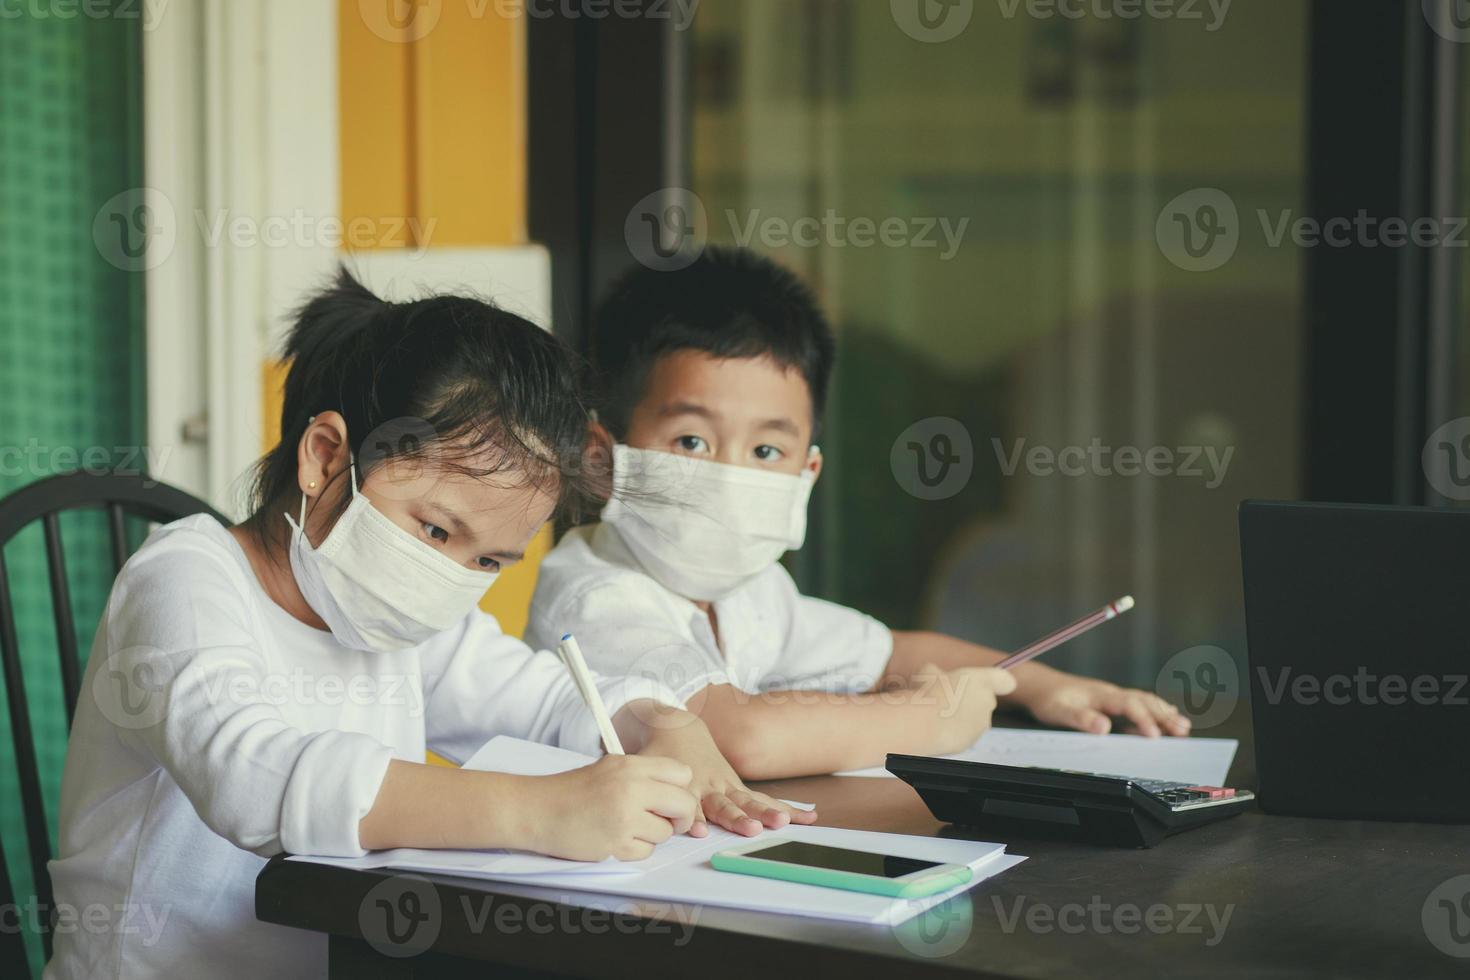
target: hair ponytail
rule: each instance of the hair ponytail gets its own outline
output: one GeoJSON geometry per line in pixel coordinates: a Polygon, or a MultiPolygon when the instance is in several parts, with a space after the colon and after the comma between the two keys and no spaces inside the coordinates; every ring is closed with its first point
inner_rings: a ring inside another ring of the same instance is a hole
{"type": "Polygon", "coordinates": [[[297,447],[312,417],[328,409],[342,413],[361,478],[390,458],[432,458],[435,463],[478,476],[513,471],[558,497],[559,511],[573,510],[597,495],[581,463],[587,439],[588,415],[580,389],[575,355],[553,336],[520,317],[475,297],[446,295],[400,303],[386,302],[340,267],[329,285],[308,299],[297,312],[281,353],[289,363],[280,418],[281,441],[257,463],[251,498],[252,521],[259,526],[270,508],[279,507],[297,494],[297,447]]]}

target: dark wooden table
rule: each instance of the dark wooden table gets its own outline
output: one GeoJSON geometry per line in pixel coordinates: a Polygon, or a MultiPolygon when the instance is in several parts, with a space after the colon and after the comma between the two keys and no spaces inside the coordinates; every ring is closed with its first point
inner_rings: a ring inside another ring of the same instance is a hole
{"type": "MultiPolygon", "coordinates": [[[[644,976],[854,978],[966,975],[1000,977],[1141,976],[1470,977],[1470,827],[1279,818],[1254,812],[1171,839],[1153,850],[1116,850],[1044,840],[1008,839],[1009,850],[1032,858],[950,903],[900,927],[866,926],[727,909],[653,903],[606,895],[588,909],[571,904],[565,891],[452,878],[343,870],[275,859],[256,882],[259,919],[329,934],[332,977],[507,976],[644,976]]],[[[816,803],[825,825],[925,835],[961,833],[937,823],[908,786],[896,780],[822,777],[766,784],[767,792],[816,803]]],[[[1230,784],[1252,786],[1249,745],[1243,745],[1230,784]]]]}

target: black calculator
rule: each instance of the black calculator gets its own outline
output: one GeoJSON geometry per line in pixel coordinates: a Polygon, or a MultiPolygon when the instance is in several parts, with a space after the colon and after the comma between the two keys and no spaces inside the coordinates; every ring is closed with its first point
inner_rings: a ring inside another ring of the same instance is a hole
{"type": "Polygon", "coordinates": [[[887,770],[912,785],[937,819],[1000,836],[1021,836],[1072,839],[1125,847],[1147,848],[1155,846],[1167,836],[1233,816],[1253,807],[1254,794],[1245,790],[1093,773],[892,754],[887,756],[887,770]]]}

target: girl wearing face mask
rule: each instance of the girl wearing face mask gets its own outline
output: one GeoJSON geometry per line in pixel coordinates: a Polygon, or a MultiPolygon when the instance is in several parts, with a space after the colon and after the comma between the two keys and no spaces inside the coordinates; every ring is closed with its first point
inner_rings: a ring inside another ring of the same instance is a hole
{"type": "Polygon", "coordinates": [[[59,855],[49,866],[59,907],[140,908],[157,928],[59,931],[47,976],[319,976],[325,974],[325,938],[258,922],[253,912],[253,882],[266,858],[281,852],[350,857],[389,847],[516,848],[578,860],[638,859],[674,833],[704,834],[706,819],[743,834],[812,818],[744,789],[700,723],[660,685],[636,680],[598,681],[628,755],[558,776],[526,777],[424,766],[426,748],[461,761],[494,735],[507,734],[599,754],[598,729],[557,657],[505,636],[477,604],[500,570],[519,559],[539,526],[586,495],[581,457],[588,428],[568,354],[555,339],[523,320],[471,298],[439,297],[401,304],[383,303],[345,274],[303,308],[289,337],[281,443],[258,464],[251,518],[231,528],[200,514],[158,529],[118,575],[99,627],[69,743],[62,790],[59,855]]]}

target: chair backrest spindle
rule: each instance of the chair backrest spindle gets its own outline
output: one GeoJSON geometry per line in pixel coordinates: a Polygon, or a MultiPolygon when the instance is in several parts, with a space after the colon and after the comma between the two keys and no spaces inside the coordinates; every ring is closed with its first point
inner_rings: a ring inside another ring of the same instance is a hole
{"type": "Polygon", "coordinates": [[[69,728],[73,717],[80,684],[80,669],[75,628],[61,536],[59,516],[55,513],[48,513],[42,518],[53,609],[57,638],[67,723],[69,728]]]}
{"type": "MultiPolygon", "coordinates": [[[[3,667],[14,752],[17,766],[29,857],[39,908],[51,909],[51,888],[46,866],[50,852],[49,834],[46,823],[41,786],[29,711],[21,669],[18,635],[6,564],[0,547],[0,657],[3,667]]],[[[46,955],[50,956],[50,931],[48,927],[42,931],[46,955]]]]}
{"type": "MultiPolygon", "coordinates": [[[[49,959],[52,950],[51,919],[54,912],[53,893],[46,866],[51,850],[34,735],[23,676],[16,615],[3,548],[26,526],[35,521],[42,523],[67,725],[72,723],[80,691],[82,673],[59,515],[68,510],[99,508],[106,510],[109,545],[115,570],[120,570],[129,557],[126,517],[131,516],[162,523],[205,512],[225,524],[231,523],[198,498],[141,475],[81,472],[55,476],[27,485],[0,500],[0,655],[21,793],[27,849],[35,890],[35,904],[45,956],[49,959]]],[[[0,929],[0,975],[25,976],[24,930],[0,929]]],[[[0,907],[22,909],[27,903],[16,904],[16,890],[0,850],[0,907]]]]}
{"type": "Polygon", "coordinates": [[[107,506],[110,542],[115,573],[120,572],[129,555],[129,550],[127,540],[124,509],[122,505],[114,502],[107,506]]]}

